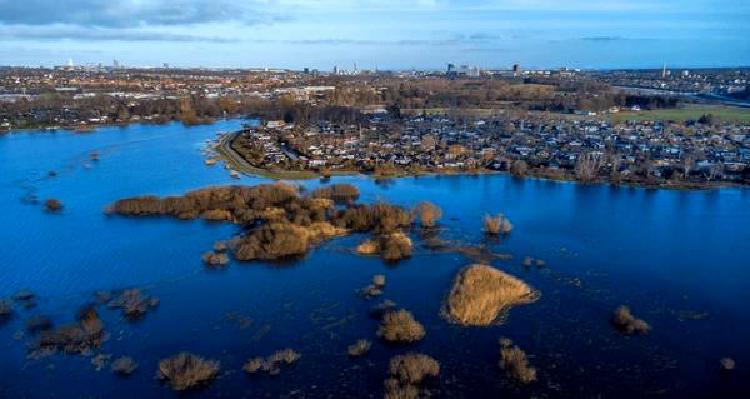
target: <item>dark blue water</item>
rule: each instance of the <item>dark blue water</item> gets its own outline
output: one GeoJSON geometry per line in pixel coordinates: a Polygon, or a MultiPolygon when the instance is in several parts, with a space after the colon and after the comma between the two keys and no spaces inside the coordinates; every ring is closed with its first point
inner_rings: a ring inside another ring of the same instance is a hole
{"type": "MultiPolygon", "coordinates": [[[[0,137],[0,299],[26,288],[38,294],[37,307],[17,310],[14,318],[0,326],[0,397],[178,397],[154,377],[158,359],[186,350],[221,361],[222,377],[189,397],[313,397],[380,397],[389,357],[408,351],[420,351],[435,357],[442,365],[440,381],[428,386],[442,397],[639,397],[644,396],[685,397],[738,396],[750,388],[750,310],[750,191],[737,189],[710,191],[663,191],[513,179],[505,176],[408,178],[384,183],[358,176],[333,179],[358,185],[366,202],[381,199],[407,206],[427,198],[444,208],[443,237],[468,244],[482,244],[481,217],[486,213],[504,212],[516,226],[508,240],[488,243],[494,251],[513,255],[513,259],[492,264],[527,281],[543,293],[538,303],[513,309],[506,324],[484,328],[464,328],[446,323],[438,314],[455,272],[472,261],[456,253],[435,253],[419,247],[418,233],[411,234],[417,245],[414,257],[395,266],[349,253],[364,236],[352,236],[328,242],[302,260],[285,265],[231,263],[225,271],[205,271],[199,256],[215,242],[238,234],[237,226],[163,218],[135,219],[105,216],[103,208],[116,199],[143,194],[173,195],[209,185],[238,183],[220,166],[204,167],[202,148],[218,131],[236,128],[241,121],[224,121],[214,125],[186,128],[178,124],[99,129],[95,134],[23,133],[0,137]],[[24,322],[30,315],[50,315],[57,325],[72,321],[78,308],[92,301],[94,291],[138,287],[162,299],[159,307],[134,324],[125,320],[115,311],[99,308],[110,338],[103,346],[102,353],[133,356],[141,367],[127,380],[94,368],[87,357],[62,355],[27,361],[24,322]],[[367,315],[375,300],[364,300],[354,293],[379,272],[388,276],[384,296],[411,310],[428,332],[422,343],[389,347],[375,338],[377,322],[367,315]],[[529,354],[540,381],[527,387],[516,386],[498,367],[498,337],[510,337],[529,354]],[[275,377],[247,377],[240,371],[245,359],[291,346],[303,355],[298,364],[275,377]],[[625,303],[654,327],[649,336],[623,337],[608,324],[612,310],[625,303]],[[350,361],[345,347],[361,337],[375,341],[370,355],[350,361]],[[62,214],[50,214],[25,200],[32,195],[39,199],[58,198],[66,205],[62,214]],[[523,268],[520,260],[527,255],[546,260],[547,268],[523,268]],[[727,355],[738,361],[735,372],[721,373],[718,361],[727,355]],[[231,314],[253,319],[248,327],[229,319],[231,314]],[[99,162],[89,161],[91,150],[101,153],[99,162]]],[[[241,184],[259,184],[266,179],[242,177],[241,184]]]]}

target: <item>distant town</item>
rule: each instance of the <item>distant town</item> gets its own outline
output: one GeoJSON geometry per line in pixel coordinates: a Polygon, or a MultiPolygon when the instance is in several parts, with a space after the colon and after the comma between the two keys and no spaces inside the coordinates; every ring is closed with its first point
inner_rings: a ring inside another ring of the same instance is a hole
{"type": "Polygon", "coordinates": [[[313,70],[223,69],[129,68],[115,62],[110,66],[78,66],[71,63],[53,68],[0,67],[0,134],[22,129],[69,130],[83,133],[101,125],[179,121],[188,125],[209,123],[218,118],[247,117],[259,120],[238,132],[227,132],[216,141],[209,163],[224,159],[234,171],[265,174],[285,178],[324,176],[340,173],[367,173],[382,177],[436,173],[492,173],[506,171],[518,176],[653,186],[704,187],[731,184],[750,184],[750,69],[677,69],[629,70],[527,69],[517,64],[505,70],[490,70],[450,64],[441,71],[389,71],[334,68],[328,71],[313,70]]]}

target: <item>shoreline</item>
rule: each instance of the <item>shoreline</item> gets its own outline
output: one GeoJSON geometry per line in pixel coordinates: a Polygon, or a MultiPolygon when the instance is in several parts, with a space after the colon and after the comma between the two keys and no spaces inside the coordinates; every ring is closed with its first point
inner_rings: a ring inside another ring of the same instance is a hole
{"type": "MultiPolygon", "coordinates": [[[[608,180],[599,179],[591,181],[583,181],[563,176],[559,178],[530,174],[523,176],[516,176],[507,171],[501,171],[486,169],[478,169],[474,171],[435,171],[413,172],[405,171],[392,175],[375,175],[352,170],[348,170],[331,173],[330,177],[341,176],[360,176],[380,180],[427,177],[456,176],[472,177],[502,175],[517,179],[524,179],[578,184],[583,185],[605,185],[613,187],[634,188],[649,190],[662,189],[672,191],[702,191],[726,189],[748,189],[750,186],[736,183],[697,183],[682,182],[671,184],[652,184],[633,182],[616,182],[608,180]]],[[[239,133],[233,132],[222,135],[215,144],[214,149],[219,160],[229,164],[231,169],[248,176],[254,176],[268,178],[276,180],[302,180],[327,179],[323,174],[309,170],[294,171],[290,170],[280,170],[276,171],[256,167],[251,165],[239,154],[231,148],[231,140],[239,133]]]]}

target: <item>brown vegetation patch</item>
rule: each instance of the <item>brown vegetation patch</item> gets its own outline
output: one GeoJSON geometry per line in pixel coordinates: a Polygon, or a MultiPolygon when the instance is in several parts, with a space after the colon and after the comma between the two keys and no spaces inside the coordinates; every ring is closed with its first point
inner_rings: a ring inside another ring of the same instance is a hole
{"type": "Polygon", "coordinates": [[[359,189],[357,187],[350,184],[334,184],[327,186],[321,187],[313,191],[312,198],[323,199],[333,200],[336,204],[350,204],[356,201],[360,195],[359,189]]]}
{"type": "Polygon", "coordinates": [[[138,363],[132,358],[127,356],[123,356],[116,359],[112,362],[111,369],[113,373],[123,376],[127,376],[132,374],[138,367],[138,363]]]}
{"type": "Polygon", "coordinates": [[[402,208],[396,206],[383,203],[376,203],[372,205],[356,205],[340,211],[333,218],[333,223],[340,227],[343,227],[358,232],[366,232],[370,231],[380,234],[386,234],[395,232],[400,229],[409,227],[412,222],[411,214],[402,208]]]}
{"type": "Polygon", "coordinates": [[[109,362],[110,358],[111,360],[111,355],[107,354],[103,354],[101,353],[96,355],[91,358],[90,362],[97,372],[102,370],[106,367],[109,362]]]}
{"type": "Polygon", "coordinates": [[[421,226],[426,228],[430,228],[435,226],[436,222],[442,217],[442,212],[441,208],[434,204],[426,201],[423,201],[418,203],[415,207],[413,212],[420,221],[421,226]]]}
{"type": "MultiPolygon", "coordinates": [[[[147,196],[119,200],[108,207],[107,212],[127,216],[167,215],[183,219],[190,219],[200,216],[207,219],[225,221],[245,226],[247,232],[233,241],[229,246],[237,259],[242,261],[265,260],[278,260],[300,257],[322,241],[353,232],[371,232],[377,235],[374,246],[363,252],[378,253],[385,259],[391,261],[410,256],[412,248],[411,240],[400,230],[410,227],[412,222],[411,213],[402,208],[382,203],[367,205],[354,205],[353,201],[359,196],[358,188],[350,185],[332,185],[318,189],[309,196],[303,196],[296,187],[283,184],[267,184],[255,186],[237,186],[213,187],[189,192],[183,196],[162,198],[147,196]],[[345,203],[348,207],[336,210],[334,203],[345,203]]],[[[220,266],[229,259],[219,254],[228,247],[220,244],[213,253],[204,254],[204,261],[212,266],[220,266]]]]}
{"type": "Polygon", "coordinates": [[[526,384],[536,381],[536,369],[529,364],[526,353],[517,346],[513,346],[511,341],[507,339],[503,339],[500,341],[501,347],[499,365],[501,369],[505,370],[508,376],[521,383],[526,384]]]}
{"type": "Polygon", "coordinates": [[[629,335],[636,334],[647,335],[652,328],[644,320],[636,318],[631,312],[630,308],[624,305],[618,307],[614,312],[612,322],[617,329],[623,333],[629,335]]]}
{"type": "Polygon", "coordinates": [[[301,256],[305,254],[313,243],[314,238],[309,230],[305,227],[289,223],[273,223],[264,225],[245,236],[241,240],[235,251],[235,257],[239,260],[245,261],[254,260],[273,260],[301,256]]]}
{"type": "Polygon", "coordinates": [[[6,300],[0,299],[0,324],[1,324],[8,320],[12,317],[13,313],[13,309],[12,302],[8,300],[6,300]]]}
{"type": "Polygon", "coordinates": [[[434,378],[438,376],[440,372],[440,368],[439,364],[436,360],[429,356],[422,354],[409,353],[409,354],[394,356],[389,363],[389,377],[385,382],[385,397],[391,399],[419,398],[421,389],[418,387],[428,378],[434,378]]]}
{"type": "Polygon", "coordinates": [[[58,351],[62,351],[67,354],[88,354],[93,350],[99,348],[106,338],[103,323],[99,318],[97,313],[91,306],[79,311],[78,322],[62,326],[56,329],[51,330],[41,331],[36,341],[29,347],[30,351],[30,357],[38,357],[55,353],[58,351]]]}
{"type": "Polygon", "coordinates": [[[485,215],[483,219],[484,229],[485,233],[491,235],[509,234],[512,230],[513,226],[507,217],[501,214],[496,215],[498,216],[485,215]]]}
{"type": "Polygon", "coordinates": [[[229,257],[225,253],[207,252],[202,255],[202,260],[205,265],[211,268],[222,268],[229,263],[229,257]]]}
{"type": "Polygon", "coordinates": [[[371,307],[369,312],[370,316],[376,319],[382,319],[384,315],[388,312],[394,311],[396,307],[396,303],[391,300],[387,299],[382,302],[378,304],[371,307]]]}
{"type": "Polygon", "coordinates": [[[279,374],[283,365],[291,365],[297,362],[301,357],[300,353],[288,348],[286,349],[280,350],[267,357],[256,357],[248,360],[243,367],[244,371],[249,374],[254,374],[260,371],[273,375],[279,374]]]}
{"type": "Polygon", "coordinates": [[[357,357],[362,356],[369,352],[371,348],[372,343],[368,340],[364,339],[360,339],[355,343],[347,347],[347,352],[350,357],[357,357]]]}
{"type": "Polygon", "coordinates": [[[402,310],[386,312],[382,318],[380,326],[377,331],[377,335],[388,342],[401,343],[409,343],[418,341],[424,338],[425,334],[425,330],[422,324],[415,320],[411,312],[402,309],[402,310]]]}
{"type": "Polygon", "coordinates": [[[62,210],[63,206],[62,202],[56,199],[47,199],[44,204],[45,205],[45,209],[50,212],[57,212],[62,210]]]}
{"type": "Polygon", "coordinates": [[[121,309],[123,316],[130,320],[136,320],[142,318],[149,310],[158,306],[159,302],[158,298],[149,296],[145,294],[140,290],[136,288],[122,291],[111,299],[107,304],[108,308],[121,309]]]}
{"type": "Polygon", "coordinates": [[[522,281],[501,271],[485,265],[472,265],[460,271],[455,279],[446,303],[446,312],[450,319],[462,325],[485,326],[492,324],[508,311],[513,306],[531,303],[537,299],[536,293],[526,284],[522,281]]]}
{"type": "Polygon", "coordinates": [[[356,252],[361,255],[374,255],[379,254],[385,261],[394,262],[411,256],[413,245],[411,239],[402,232],[395,232],[390,234],[384,234],[380,235],[374,239],[368,239],[357,246],[356,252]]]}
{"type": "Polygon", "coordinates": [[[161,360],[158,366],[158,375],[160,379],[167,381],[174,390],[178,391],[182,391],[198,387],[206,384],[215,378],[218,373],[220,366],[218,361],[207,360],[190,353],[183,352],[173,357],[161,360]]]}

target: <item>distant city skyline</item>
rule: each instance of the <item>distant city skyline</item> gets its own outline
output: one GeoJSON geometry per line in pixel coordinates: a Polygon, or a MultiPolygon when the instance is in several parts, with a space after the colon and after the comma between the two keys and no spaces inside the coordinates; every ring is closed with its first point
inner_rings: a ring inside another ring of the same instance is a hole
{"type": "Polygon", "coordinates": [[[405,3],[392,0],[259,0],[241,1],[219,0],[126,0],[118,2],[95,0],[54,1],[50,0],[0,0],[0,65],[65,65],[71,58],[75,64],[111,64],[115,59],[124,65],[141,66],[210,67],[275,68],[331,70],[334,66],[351,70],[356,62],[360,69],[444,69],[448,63],[491,69],[521,64],[525,68],[662,68],[663,64],[676,68],[750,66],[750,2],[738,0],[685,0],[602,2],[575,0],[563,2],[548,0],[505,0],[499,1],[419,0],[405,3]]]}

